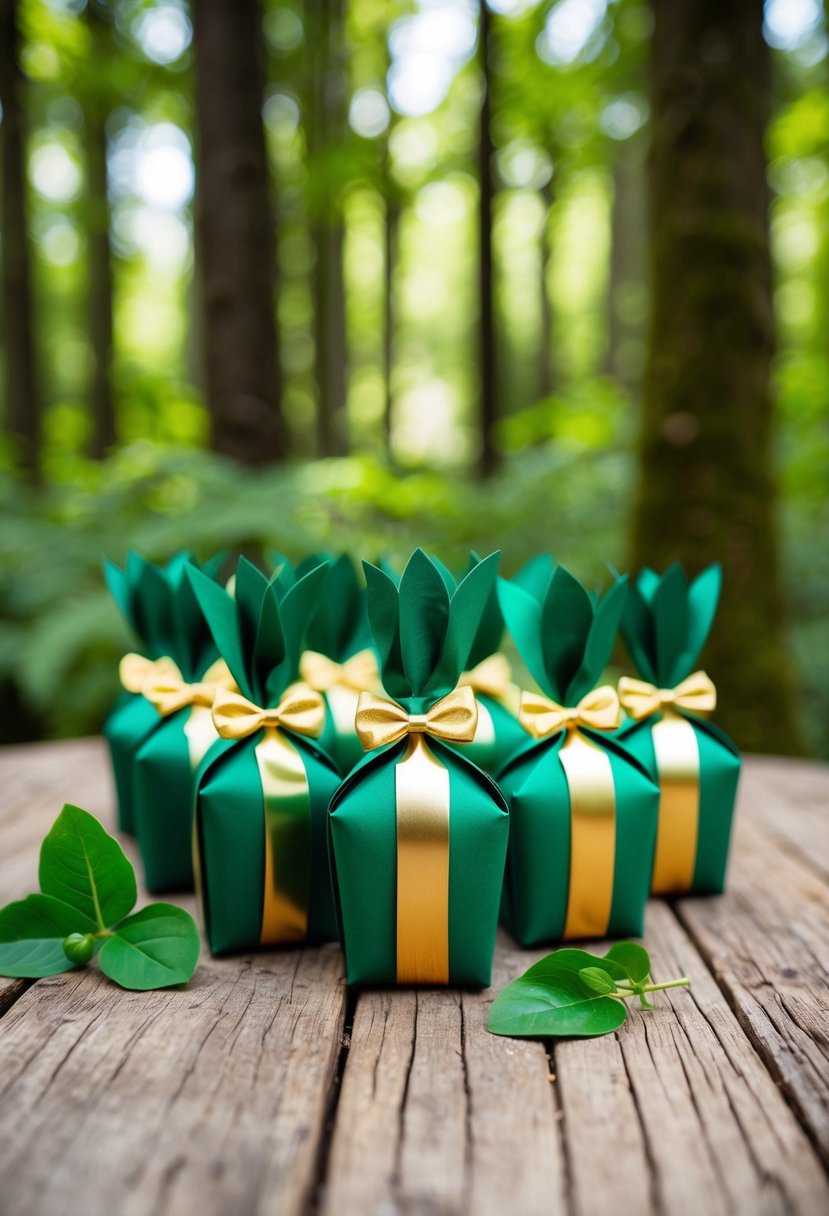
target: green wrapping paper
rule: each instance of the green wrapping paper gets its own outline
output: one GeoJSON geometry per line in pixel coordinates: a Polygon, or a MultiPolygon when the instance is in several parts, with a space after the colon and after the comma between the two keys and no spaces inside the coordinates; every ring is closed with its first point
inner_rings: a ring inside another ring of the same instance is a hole
{"type": "Polygon", "coordinates": [[[340,781],[335,765],[315,740],[323,729],[325,706],[319,694],[296,682],[306,624],[316,611],[326,584],[327,566],[324,562],[298,578],[286,561],[269,580],[249,562],[240,557],[234,583],[234,598],[194,568],[187,573],[218,650],[240,690],[216,695],[213,719],[221,737],[204,757],[196,778],[195,821],[197,880],[207,939],[214,954],[256,946],[330,940],[337,932],[327,848],[326,806],[340,781]]]}
{"type": "Polygon", "coordinates": [[[725,734],[699,714],[713,710],[716,698],[713,686],[703,672],[693,672],[713,622],[721,588],[720,566],[711,566],[690,583],[681,567],[674,563],[661,577],[651,570],[643,570],[631,588],[622,621],[622,634],[641,680],[621,679],[619,689],[623,706],[633,715],[623,724],[618,737],[651,773],[661,792],[652,884],[653,893],[718,893],[724,890],[734,807],[741,763],[737,748],[725,734]]]}
{"type": "Polygon", "coordinates": [[[364,752],[356,733],[354,721],[360,691],[380,691],[379,672],[366,612],[365,587],[358,578],[351,557],[345,553],[335,559],[327,554],[319,554],[298,565],[298,575],[322,561],[329,562],[327,586],[319,608],[309,624],[305,641],[306,649],[300,660],[300,676],[312,688],[321,693],[326,703],[326,722],[319,744],[335,762],[344,776],[363,758],[364,752]]]}
{"type": "MultiPolygon", "coordinates": [[[[115,601],[138,641],[141,653],[151,661],[175,654],[179,650],[181,635],[175,612],[173,587],[180,585],[189,553],[179,553],[164,567],[156,566],[131,551],[123,571],[113,563],[106,562],[104,568],[106,580],[115,601]]],[[[103,732],[109,746],[116,792],[118,828],[125,833],[134,834],[136,829],[135,796],[135,761],[140,748],[160,723],[158,711],[139,693],[124,692],[119,697],[105,724],[103,732]]]]}
{"type": "Polygon", "coordinates": [[[489,984],[508,833],[507,808],[498,788],[481,769],[447,745],[447,739],[473,735],[478,716],[472,689],[457,687],[495,581],[497,553],[477,565],[451,594],[436,564],[417,549],[398,583],[385,572],[366,563],[368,611],[385,689],[392,700],[363,693],[358,716],[362,737],[372,750],[341,785],[330,804],[329,830],[349,984],[489,984]]]}
{"type": "Polygon", "coordinates": [[[655,843],[658,791],[643,764],[609,733],[618,726],[618,700],[612,687],[593,689],[612,652],[626,591],[626,578],[619,578],[602,599],[585,591],[567,570],[548,559],[538,559],[515,581],[498,580],[500,601],[506,624],[527,667],[545,694],[522,694],[521,717],[526,729],[537,737],[520,748],[505,764],[498,777],[510,807],[510,840],[502,913],[507,927],[522,945],[574,938],[641,935],[655,843]]]}

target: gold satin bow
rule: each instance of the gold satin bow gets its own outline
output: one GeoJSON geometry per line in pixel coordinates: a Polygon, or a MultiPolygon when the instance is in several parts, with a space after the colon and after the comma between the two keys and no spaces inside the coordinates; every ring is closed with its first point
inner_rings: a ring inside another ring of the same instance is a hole
{"type": "Polygon", "coordinates": [[[379,671],[376,656],[372,650],[364,649],[353,655],[342,663],[338,663],[322,653],[311,650],[305,651],[300,660],[300,673],[304,681],[313,689],[319,692],[327,692],[336,685],[348,688],[357,692],[374,690],[379,684],[379,671]]]}
{"type": "Polygon", "coordinates": [[[318,737],[322,732],[325,719],[325,704],[320,694],[306,685],[298,683],[287,688],[277,708],[261,708],[239,693],[219,688],[213,702],[213,722],[221,738],[238,740],[251,735],[263,728],[275,729],[282,728],[305,736],[318,737]]]}
{"type": "Polygon", "coordinates": [[[474,737],[478,719],[478,709],[472,689],[468,687],[457,688],[439,700],[424,714],[410,714],[395,701],[369,692],[362,692],[359,699],[355,722],[355,729],[364,749],[368,751],[396,742],[411,734],[425,734],[450,742],[471,742],[474,737]]]}
{"type": "Polygon", "coordinates": [[[502,653],[498,652],[489,656],[471,669],[462,673],[458,685],[471,687],[477,695],[485,695],[500,701],[506,698],[511,686],[511,669],[508,661],[502,653]]]}
{"type": "Polygon", "coordinates": [[[606,685],[590,691],[574,707],[564,707],[542,694],[523,692],[518,716],[520,724],[536,739],[546,738],[564,728],[573,729],[583,726],[602,731],[614,730],[619,726],[620,706],[619,699],[613,686],[606,685]]]}
{"type": "Polygon", "coordinates": [[[690,675],[673,689],[659,688],[648,682],[629,677],[621,677],[618,686],[620,703],[630,717],[637,722],[667,708],[682,709],[701,714],[713,711],[716,707],[716,690],[714,684],[704,671],[700,670],[690,675]]]}
{"type": "Polygon", "coordinates": [[[120,680],[127,690],[144,696],[154,707],[161,716],[166,717],[186,707],[195,706],[212,706],[216,690],[221,687],[234,688],[235,684],[224,660],[218,659],[204,674],[200,681],[188,683],[173,660],[166,656],[154,661],[130,652],[120,661],[120,680]]]}

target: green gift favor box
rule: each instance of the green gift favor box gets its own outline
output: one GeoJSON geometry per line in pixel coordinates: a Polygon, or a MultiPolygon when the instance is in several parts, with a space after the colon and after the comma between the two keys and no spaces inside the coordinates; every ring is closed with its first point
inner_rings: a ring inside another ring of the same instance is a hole
{"type": "Polygon", "coordinates": [[[323,695],[326,705],[326,722],[319,744],[336,763],[342,775],[346,775],[363,757],[364,753],[355,729],[355,716],[360,692],[380,690],[379,672],[366,612],[365,587],[359,580],[351,556],[345,553],[336,558],[326,554],[315,555],[301,563],[296,570],[299,575],[323,561],[328,561],[328,579],[320,607],[309,623],[305,639],[305,650],[300,660],[300,674],[304,682],[323,695]]]}
{"type": "Polygon", "coordinates": [[[681,567],[674,563],[661,577],[651,570],[642,570],[629,594],[622,621],[622,635],[641,679],[622,678],[618,686],[623,707],[630,716],[617,736],[646,767],[660,787],[659,818],[651,889],[657,894],[718,893],[724,890],[732,823],[741,763],[735,744],[702,715],[712,712],[717,702],[713,683],[703,671],[693,671],[712,625],[721,589],[720,566],[711,566],[690,583],[681,567]]]}
{"type": "Polygon", "coordinates": [[[626,578],[619,578],[601,600],[587,593],[566,569],[547,559],[526,572],[522,582],[499,580],[499,596],[507,626],[527,667],[544,692],[522,694],[521,721],[533,737],[504,766],[498,778],[510,807],[510,838],[503,905],[504,923],[523,946],[564,939],[642,935],[655,841],[658,791],[643,764],[611,735],[619,723],[619,702],[613,687],[593,688],[611,654],[626,593],[626,578]]]}
{"type": "Polygon", "coordinates": [[[324,726],[325,706],[319,693],[296,681],[305,628],[319,606],[328,575],[325,562],[297,578],[290,564],[284,562],[270,580],[242,557],[236,571],[233,597],[194,568],[187,572],[217,647],[239,689],[217,692],[213,705],[213,720],[220,737],[201,761],[196,780],[195,813],[196,875],[207,939],[213,953],[248,949],[256,946],[330,940],[337,932],[327,847],[327,806],[340,780],[335,764],[316,742],[324,726]]]}
{"type": "MultiPolygon", "coordinates": [[[[128,555],[124,571],[108,560],[104,566],[105,578],[118,607],[138,641],[143,657],[152,663],[175,653],[179,647],[181,635],[175,616],[173,588],[181,583],[184,566],[191,557],[187,552],[178,553],[163,567],[151,564],[134,551],[128,555]]],[[[138,751],[160,722],[160,714],[134,685],[134,691],[125,691],[119,697],[104,726],[103,732],[110,751],[117,801],[117,821],[120,832],[135,833],[135,799],[134,794],[135,762],[138,751]]]]}
{"type": "Polygon", "coordinates": [[[489,984],[508,834],[507,809],[499,790],[485,773],[447,743],[472,739],[478,719],[473,690],[457,687],[497,572],[497,554],[477,564],[451,595],[437,567],[422,551],[416,550],[398,583],[382,570],[365,563],[369,616],[388,698],[363,693],[357,717],[358,732],[370,753],[352,772],[331,799],[329,826],[348,982],[352,984],[489,984]]]}

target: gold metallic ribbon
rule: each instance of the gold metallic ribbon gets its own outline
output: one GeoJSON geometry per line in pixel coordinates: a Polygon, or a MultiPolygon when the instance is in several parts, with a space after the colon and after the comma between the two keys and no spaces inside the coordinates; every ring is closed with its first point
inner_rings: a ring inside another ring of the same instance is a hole
{"type": "Polygon", "coordinates": [[[312,737],[318,737],[324,726],[325,704],[319,693],[302,684],[295,684],[287,689],[277,708],[260,708],[236,691],[218,690],[213,705],[213,721],[219,736],[228,739],[242,739],[264,728],[264,736],[254,749],[263,792],[265,837],[265,876],[260,941],[262,945],[303,940],[307,935],[310,876],[310,791],[302,755],[284,732],[289,731],[312,737]]]}
{"type": "Polygon", "coordinates": [[[340,664],[318,652],[306,650],[300,659],[300,673],[304,681],[312,688],[325,694],[338,736],[353,736],[355,729],[354,723],[359,695],[361,691],[377,691],[380,687],[379,670],[376,657],[371,649],[364,649],[340,664]]]}
{"type": "Polygon", "coordinates": [[[565,707],[540,694],[522,693],[519,721],[534,738],[545,738],[565,728],[568,733],[559,753],[569,791],[571,824],[570,867],[567,907],[563,938],[605,937],[609,924],[614,883],[616,828],[615,792],[612,769],[608,755],[579,731],[582,726],[598,730],[615,730],[619,723],[619,700],[612,686],[603,686],[588,693],[575,707],[565,707]]]}
{"type": "Polygon", "coordinates": [[[339,663],[316,651],[306,650],[300,659],[300,673],[304,681],[314,690],[325,693],[336,686],[342,686],[357,692],[376,690],[379,686],[379,671],[376,656],[371,649],[363,649],[343,662],[339,663]]]}
{"type": "MultiPolygon", "coordinates": [[[[497,651],[460,676],[459,685],[471,687],[476,696],[487,696],[499,702],[512,713],[517,715],[520,698],[520,690],[511,680],[511,668],[506,656],[497,651]]],[[[493,744],[495,739],[495,730],[491,715],[485,706],[479,703],[479,720],[474,741],[476,745],[489,746],[493,744]]]]}
{"type": "Polygon", "coordinates": [[[360,695],[355,728],[366,751],[408,738],[407,751],[395,767],[397,863],[397,983],[446,984],[449,980],[449,835],[450,789],[448,770],[430,750],[425,735],[452,742],[471,742],[475,735],[478,710],[471,687],[458,688],[434,704],[425,714],[411,714],[394,701],[365,692],[360,695]]]}
{"type": "Polygon", "coordinates": [[[624,676],[619,681],[620,702],[632,719],[639,721],[660,712],[663,717],[651,728],[660,792],[657,838],[651,889],[657,894],[681,893],[691,888],[696,861],[699,826],[700,765],[698,740],[692,725],[676,710],[685,710],[701,714],[713,711],[716,706],[716,688],[705,672],[697,670],[672,689],[661,689],[648,682],[624,676]]]}

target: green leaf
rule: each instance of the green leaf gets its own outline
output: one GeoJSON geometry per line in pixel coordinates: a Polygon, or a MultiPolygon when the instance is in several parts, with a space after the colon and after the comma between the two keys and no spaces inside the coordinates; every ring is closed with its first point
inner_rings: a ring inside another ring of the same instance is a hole
{"type": "Polygon", "coordinates": [[[549,965],[544,981],[524,976],[507,985],[499,994],[489,1011],[488,1028],[492,1033],[517,1037],[589,1037],[610,1033],[623,1024],[627,1015],[625,1003],[613,997],[599,994],[588,989],[578,974],[568,966],[557,968],[549,965]]]}
{"type": "Polygon", "coordinates": [[[604,962],[611,961],[623,968],[626,977],[636,984],[645,983],[649,977],[651,966],[649,955],[646,949],[637,943],[630,941],[624,941],[615,944],[611,947],[606,956],[604,962]]]}
{"type": "Polygon", "coordinates": [[[33,894],[22,900],[9,904],[0,911],[0,975],[15,978],[37,978],[61,973],[72,969],[74,965],[64,953],[64,941],[68,935],[76,932],[85,933],[95,928],[95,924],[76,908],[49,895],[33,894]]]}
{"type": "Polygon", "coordinates": [[[99,964],[103,973],[122,987],[133,990],[150,990],[186,983],[192,976],[199,959],[200,943],[198,930],[192,918],[181,908],[162,902],[146,907],[117,926],[114,936],[107,938],[98,955],[99,964]]]}
{"type": "MultiPolygon", "coordinates": [[[[39,878],[42,891],[77,910],[92,927],[102,930],[113,924],[131,911],[137,898],[136,879],[132,866],[116,840],[109,835],[95,817],[75,806],[66,805],[41,846],[39,878]]],[[[62,934],[87,928],[74,923],[62,934]]]]}
{"type": "Polygon", "coordinates": [[[617,992],[617,987],[614,981],[607,971],[602,968],[592,966],[579,970],[578,975],[584,985],[593,992],[603,995],[617,992]]]}
{"type": "Polygon", "coordinates": [[[541,609],[542,646],[548,679],[558,699],[564,699],[570,685],[580,668],[593,620],[593,608],[589,596],[580,583],[565,567],[559,565],[555,569],[541,609]]]}
{"type": "Polygon", "coordinates": [[[566,947],[557,950],[546,956],[527,970],[524,976],[541,980],[549,974],[556,974],[565,968],[576,974],[584,968],[598,967],[604,970],[616,981],[628,978],[625,968],[618,962],[607,956],[599,956],[578,948],[566,947]]]}

